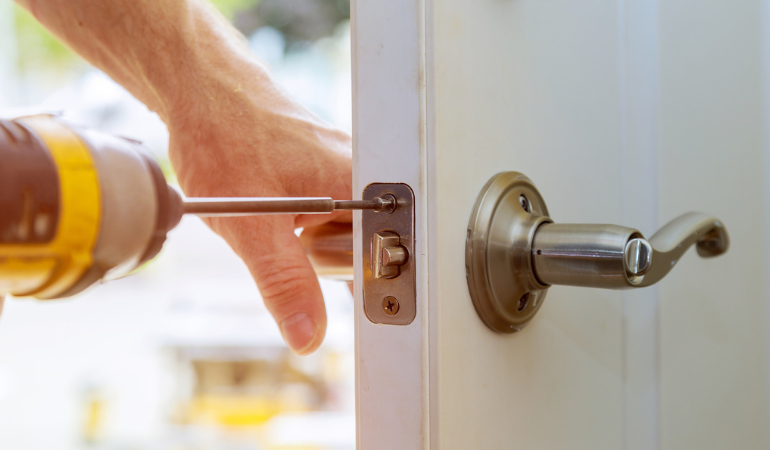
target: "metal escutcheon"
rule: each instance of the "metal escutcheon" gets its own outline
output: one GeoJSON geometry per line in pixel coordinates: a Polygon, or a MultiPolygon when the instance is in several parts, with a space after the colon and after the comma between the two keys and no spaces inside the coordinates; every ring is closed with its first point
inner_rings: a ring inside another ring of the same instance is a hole
{"type": "Polygon", "coordinates": [[[551,222],[545,201],[529,178],[517,172],[505,172],[494,176],[483,188],[477,200],[468,225],[466,244],[466,272],[469,289],[474,306],[480,318],[492,330],[502,333],[511,333],[522,330],[531,320],[543,303],[548,285],[544,285],[535,277],[529,250],[537,229],[542,224],[551,222]]]}

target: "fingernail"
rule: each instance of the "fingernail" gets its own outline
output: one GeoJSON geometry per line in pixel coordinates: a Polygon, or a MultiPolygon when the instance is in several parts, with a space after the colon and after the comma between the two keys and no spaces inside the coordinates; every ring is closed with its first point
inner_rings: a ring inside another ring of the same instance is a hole
{"type": "Polygon", "coordinates": [[[308,314],[301,312],[293,315],[283,320],[280,324],[280,329],[285,340],[294,353],[301,354],[312,344],[316,329],[314,320],[308,314]]]}

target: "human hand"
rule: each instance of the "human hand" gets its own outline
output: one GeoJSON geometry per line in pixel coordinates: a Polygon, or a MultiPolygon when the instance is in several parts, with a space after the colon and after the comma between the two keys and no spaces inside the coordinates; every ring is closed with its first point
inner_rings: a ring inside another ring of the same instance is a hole
{"type": "MultiPolygon", "coordinates": [[[[242,36],[205,0],[115,0],[95,2],[86,0],[16,0],[50,30],[90,62],[106,72],[162,118],[170,130],[170,157],[183,189],[188,196],[328,196],[338,199],[350,199],[352,182],[351,137],[322,122],[276,86],[265,69],[251,54],[242,36]]],[[[314,226],[330,220],[351,220],[342,213],[332,215],[252,217],[207,219],[207,223],[229,243],[248,266],[271,313],[275,317],[289,346],[298,354],[309,354],[321,344],[326,328],[325,310],[318,281],[294,233],[294,228],[314,226]]]]}
{"type": "MultiPolygon", "coordinates": [[[[170,133],[170,158],[184,192],[189,196],[273,196],[332,197],[336,199],[350,199],[352,191],[351,139],[348,135],[324,123],[275,87],[265,90],[265,86],[275,86],[262,79],[253,90],[242,77],[220,73],[205,83],[196,97],[215,100],[179,112],[167,120],[170,133]]],[[[255,280],[267,307],[279,325],[285,340],[294,352],[301,355],[313,352],[322,342],[326,327],[326,317],[323,299],[317,278],[293,230],[299,227],[309,227],[331,221],[350,221],[350,213],[337,213],[330,215],[297,215],[206,218],[208,225],[225,239],[246,264],[255,280]]]]}

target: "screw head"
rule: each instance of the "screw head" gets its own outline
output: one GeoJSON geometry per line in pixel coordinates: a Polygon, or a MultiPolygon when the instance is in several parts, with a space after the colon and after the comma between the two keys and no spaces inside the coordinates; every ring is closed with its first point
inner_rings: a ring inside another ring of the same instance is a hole
{"type": "Polygon", "coordinates": [[[526,196],[522,194],[519,198],[520,203],[522,207],[527,213],[531,213],[531,206],[530,202],[526,196]]]}
{"type": "Polygon", "coordinates": [[[388,296],[383,299],[382,305],[384,312],[388,315],[396,315],[399,310],[399,304],[397,298],[390,296],[388,296]]]}
{"type": "Polygon", "coordinates": [[[627,243],[625,248],[624,263],[627,273],[632,276],[639,277],[644,276],[651,269],[654,249],[646,239],[640,238],[633,238],[627,243]]]}
{"type": "Polygon", "coordinates": [[[376,212],[384,212],[388,214],[392,213],[396,209],[397,205],[397,200],[395,196],[391,194],[386,194],[381,197],[378,197],[373,200],[377,203],[377,207],[373,210],[376,212]]]}

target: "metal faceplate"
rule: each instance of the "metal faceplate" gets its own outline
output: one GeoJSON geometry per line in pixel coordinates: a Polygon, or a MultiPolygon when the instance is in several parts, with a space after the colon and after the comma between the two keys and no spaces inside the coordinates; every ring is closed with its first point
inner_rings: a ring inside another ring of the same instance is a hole
{"type": "Polygon", "coordinates": [[[531,181],[525,176],[517,172],[505,172],[496,175],[485,185],[476,201],[468,226],[466,244],[466,272],[470,295],[478,315],[489,328],[500,333],[511,333],[519,331],[527,325],[542,305],[548,286],[541,283],[534,274],[530,249],[537,229],[541,224],[551,222],[544,200],[531,181]]]}
{"type": "Polygon", "coordinates": [[[376,212],[371,210],[363,210],[362,215],[364,312],[370,321],[377,324],[408,325],[413,321],[416,315],[416,288],[414,226],[414,193],[407,184],[396,184],[376,183],[367,186],[362,195],[362,200],[371,200],[376,197],[385,198],[392,195],[396,200],[396,207],[391,211],[376,212]],[[398,242],[406,251],[406,261],[397,268],[397,275],[393,277],[377,276],[377,265],[382,262],[382,256],[372,253],[384,251],[381,243],[383,236],[393,236],[393,233],[399,237],[398,242]]]}

